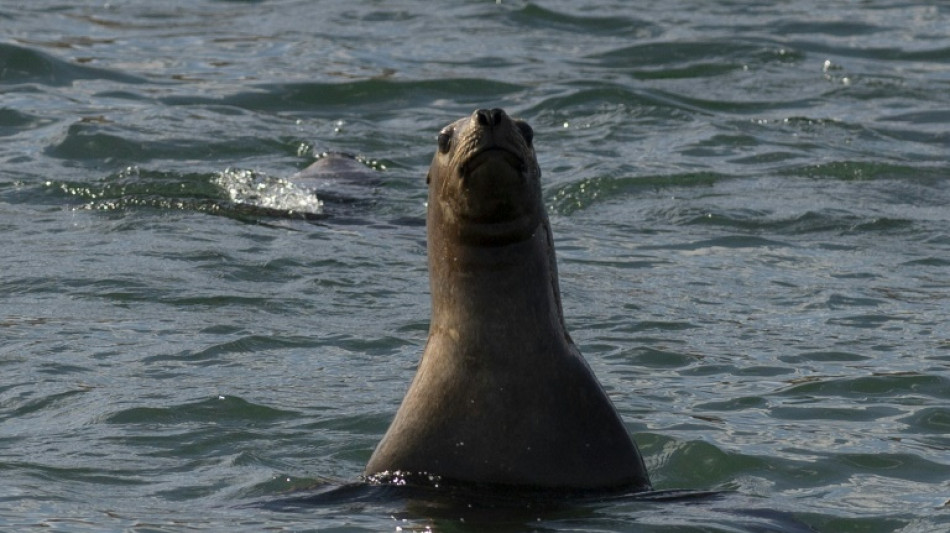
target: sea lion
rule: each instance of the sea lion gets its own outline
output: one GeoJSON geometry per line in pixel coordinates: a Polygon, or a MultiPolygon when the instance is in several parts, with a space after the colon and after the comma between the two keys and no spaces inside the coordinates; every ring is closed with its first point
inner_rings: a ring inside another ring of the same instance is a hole
{"type": "Polygon", "coordinates": [[[342,152],[326,152],[319,155],[316,161],[288,178],[296,187],[310,191],[322,200],[337,204],[349,204],[363,202],[368,202],[369,194],[379,183],[378,173],[350,154],[342,152]]]}
{"type": "Polygon", "coordinates": [[[216,212],[237,217],[265,217],[315,220],[326,220],[331,217],[335,223],[370,223],[363,219],[368,207],[374,203],[374,192],[380,183],[379,173],[363,163],[353,155],[339,152],[328,152],[319,155],[312,164],[287,178],[279,178],[252,171],[228,169],[218,175],[215,182],[227,197],[227,202],[212,201],[216,212]]]}
{"type": "Polygon", "coordinates": [[[428,176],[427,236],[432,312],[428,340],[413,381],[389,429],[373,453],[363,473],[370,479],[401,481],[412,475],[431,474],[443,480],[553,489],[600,489],[651,490],[644,462],[610,400],[568,335],[563,319],[552,234],[541,196],[540,171],[532,145],[533,133],[528,123],[510,118],[502,109],[480,110],[442,129],[428,176]]]}

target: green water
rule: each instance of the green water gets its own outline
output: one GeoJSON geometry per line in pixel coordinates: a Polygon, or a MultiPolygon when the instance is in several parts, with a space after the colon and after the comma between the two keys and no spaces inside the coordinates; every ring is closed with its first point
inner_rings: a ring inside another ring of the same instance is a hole
{"type": "Polygon", "coordinates": [[[3,236],[0,282],[0,530],[161,531],[741,531],[950,532],[950,135],[950,10],[940,3],[820,2],[769,4],[678,1],[641,5],[625,2],[306,2],[299,0],[97,3],[41,0],[0,5],[0,228],[3,236]],[[359,485],[359,474],[402,399],[425,341],[429,317],[425,240],[425,175],[439,128],[479,107],[502,107],[532,124],[555,238],[567,326],[639,444],[656,488],[726,491],[717,497],[658,501],[626,496],[529,504],[470,496],[452,500],[359,485]],[[314,202],[285,179],[326,151],[354,152],[378,180],[352,200],[314,202]],[[314,496],[294,509],[277,505],[293,488],[314,496]]]}

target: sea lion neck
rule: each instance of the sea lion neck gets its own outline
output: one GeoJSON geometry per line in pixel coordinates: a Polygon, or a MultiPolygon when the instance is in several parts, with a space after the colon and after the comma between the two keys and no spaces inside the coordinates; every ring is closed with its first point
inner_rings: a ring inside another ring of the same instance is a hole
{"type": "Polygon", "coordinates": [[[460,346],[480,346],[482,357],[498,356],[506,359],[520,341],[530,345],[538,339],[546,339],[566,344],[571,342],[564,326],[554,254],[547,222],[545,218],[531,238],[497,246],[487,246],[464,244],[430,231],[429,238],[429,266],[432,309],[431,335],[448,335],[460,346]],[[497,346],[493,346],[498,339],[505,339],[497,346]]]}

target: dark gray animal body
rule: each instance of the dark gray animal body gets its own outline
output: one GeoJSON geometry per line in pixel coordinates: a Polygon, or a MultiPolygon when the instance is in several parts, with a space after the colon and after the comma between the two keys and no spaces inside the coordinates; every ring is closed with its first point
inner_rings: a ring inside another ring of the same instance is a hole
{"type": "Polygon", "coordinates": [[[498,109],[480,110],[444,128],[428,175],[429,191],[427,222],[428,254],[432,307],[429,337],[416,375],[392,423],[367,464],[365,475],[429,473],[449,480],[546,488],[650,490],[645,464],[611,402],[568,335],[563,320],[552,235],[541,197],[540,172],[534,153],[531,127],[498,109]]]}
{"type": "Polygon", "coordinates": [[[359,161],[354,156],[339,152],[328,152],[321,155],[315,162],[291,176],[288,180],[297,187],[313,191],[321,200],[333,203],[346,203],[368,202],[368,193],[372,191],[373,186],[379,186],[379,179],[376,172],[359,161]]]}

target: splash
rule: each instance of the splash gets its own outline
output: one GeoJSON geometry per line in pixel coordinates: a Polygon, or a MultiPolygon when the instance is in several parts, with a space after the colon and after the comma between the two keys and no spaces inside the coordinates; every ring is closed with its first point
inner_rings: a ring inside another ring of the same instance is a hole
{"type": "Polygon", "coordinates": [[[232,203],[265,209],[285,212],[289,214],[323,214],[323,203],[312,189],[298,186],[286,179],[273,177],[253,171],[228,168],[214,177],[212,182],[223,190],[232,203]]]}

